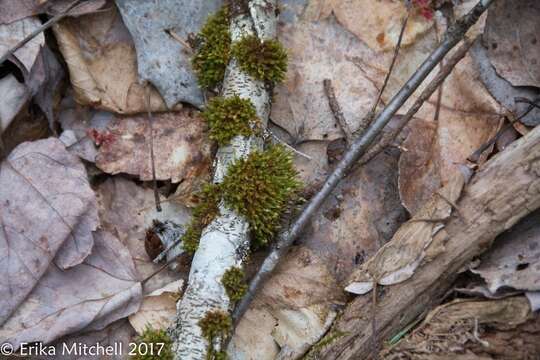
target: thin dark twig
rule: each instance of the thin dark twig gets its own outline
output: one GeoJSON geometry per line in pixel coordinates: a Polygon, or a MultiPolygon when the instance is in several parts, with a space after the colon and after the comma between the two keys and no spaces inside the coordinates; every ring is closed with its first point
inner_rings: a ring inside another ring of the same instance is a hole
{"type": "Polygon", "coordinates": [[[383,94],[388,84],[390,78],[393,72],[398,57],[402,42],[404,34],[409,17],[409,13],[408,11],[404,20],[403,20],[398,40],[394,49],[393,57],[389,68],[386,75],[382,86],[378,94],[378,96],[372,107],[371,112],[373,114],[375,114],[377,108],[381,100],[383,94]]]}
{"type": "Polygon", "coordinates": [[[146,107],[150,133],[149,140],[150,138],[150,153],[151,161],[152,181],[155,201],[156,209],[159,213],[162,211],[157,185],[156,172],[155,168],[154,145],[153,138],[154,140],[153,127],[153,122],[151,110],[150,105],[150,85],[148,82],[146,85],[146,107]]]}
{"type": "Polygon", "coordinates": [[[341,107],[338,102],[335,93],[332,83],[330,79],[323,79],[323,85],[325,94],[328,100],[329,106],[334,117],[344,134],[348,145],[353,141],[353,134],[347,123],[342,111],[341,107]]]}
{"type": "MultiPolygon", "coordinates": [[[[361,159],[358,165],[363,165],[371,160],[387,147],[394,140],[427,100],[429,99],[436,90],[440,88],[444,81],[450,74],[459,61],[461,61],[473,44],[475,40],[466,39],[462,45],[448,58],[435,77],[426,87],[415,101],[411,107],[403,117],[399,120],[399,124],[391,131],[383,135],[378,143],[372,146],[369,150],[361,159]]],[[[440,92],[438,96],[442,96],[440,92]]],[[[436,115],[438,118],[438,114],[436,111],[436,115]]]]}
{"type": "Polygon", "coordinates": [[[288,230],[280,233],[278,239],[260,268],[251,281],[247,294],[238,304],[233,313],[233,319],[236,326],[251,303],[258,289],[271,274],[283,256],[309,223],[312,217],[341,180],[366,151],[396,113],[410,97],[431,72],[448,53],[452,49],[463,39],[467,31],[475,23],[491,4],[494,0],[480,0],[471,11],[458,21],[448,30],[444,39],[440,44],[419,67],[411,77],[378,115],[365,132],[352,143],[348,150],[329,176],[318,193],[311,198],[301,213],[288,230]]]}
{"type": "Polygon", "coordinates": [[[49,28],[53,25],[67,16],[72,9],[80,4],[83,0],[76,0],[70,4],[67,8],[60,13],[56,15],[43,24],[26,37],[11,48],[3,55],[0,58],[0,65],[5,61],[18,50],[35,37],[42,32],[49,28]]]}

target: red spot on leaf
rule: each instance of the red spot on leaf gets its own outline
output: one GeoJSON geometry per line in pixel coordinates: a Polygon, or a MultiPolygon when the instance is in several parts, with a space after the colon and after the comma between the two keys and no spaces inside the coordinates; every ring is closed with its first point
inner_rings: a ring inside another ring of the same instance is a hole
{"type": "Polygon", "coordinates": [[[90,139],[98,146],[103,145],[108,145],[112,144],[115,140],[115,135],[114,135],[110,132],[108,130],[100,131],[94,128],[91,128],[87,130],[87,134],[90,139]]]}

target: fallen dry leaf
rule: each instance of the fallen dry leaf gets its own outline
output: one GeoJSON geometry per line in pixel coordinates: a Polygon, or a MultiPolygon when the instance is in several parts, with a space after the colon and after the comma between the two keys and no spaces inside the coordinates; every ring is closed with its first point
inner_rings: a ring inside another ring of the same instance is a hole
{"type": "MultiPolygon", "coordinates": [[[[0,56],[4,55],[8,51],[36,29],[42,25],[38,18],[29,17],[14,22],[7,25],[0,25],[0,56]]],[[[44,44],[45,40],[43,33],[40,33],[14,53],[14,57],[19,61],[22,66],[21,70],[24,72],[29,72],[39,53],[41,48],[44,44]]]]}
{"type": "Polygon", "coordinates": [[[154,291],[147,295],[143,298],[141,306],[137,312],[129,316],[130,323],[138,334],[142,334],[148,326],[154,329],[162,329],[166,330],[174,321],[176,314],[176,303],[181,295],[183,287],[183,280],[177,280],[161,288],[154,291]]]}
{"type": "MultiPolygon", "coordinates": [[[[0,9],[3,9],[0,13],[0,24],[8,24],[26,17],[46,13],[50,15],[54,15],[66,9],[74,0],[19,0],[15,1],[11,0],[0,0],[0,9]]],[[[69,16],[78,16],[87,13],[93,12],[101,8],[106,2],[106,0],[87,0],[77,6],[69,12],[69,16]]]]}
{"type": "Polygon", "coordinates": [[[8,75],[0,79],[0,92],[2,96],[0,100],[0,136],[5,129],[6,129],[28,101],[30,96],[30,95],[25,85],[19,82],[12,74],[8,74],[8,75]]]}
{"type": "Polygon", "coordinates": [[[118,6],[125,23],[132,35],[137,51],[138,72],[141,79],[149,81],[155,85],[165,100],[169,109],[180,101],[189,103],[197,107],[203,106],[204,101],[202,92],[198,85],[196,77],[191,68],[190,60],[192,52],[170,36],[167,32],[172,31],[182,39],[187,40],[189,35],[198,33],[201,27],[209,15],[215,13],[221,6],[223,2],[219,0],[193,1],[189,0],[162,0],[155,2],[132,0],[115,0],[118,6]]]}
{"type": "Polygon", "coordinates": [[[15,2],[11,0],[0,0],[0,9],[3,9],[0,13],[0,24],[8,24],[21,19],[29,16],[36,15],[37,13],[36,5],[39,0],[20,0],[15,2]]]}
{"type": "MultiPolygon", "coordinates": [[[[127,179],[117,176],[108,179],[97,187],[96,195],[98,200],[100,218],[104,228],[114,234],[126,245],[130,252],[138,274],[141,280],[156,272],[162,265],[153,263],[146,252],[144,244],[146,230],[151,226],[154,219],[162,221],[171,220],[178,224],[183,225],[188,223],[190,219],[190,213],[187,208],[173,201],[162,202],[162,211],[158,213],[155,209],[154,196],[151,188],[144,188],[127,179]]],[[[146,294],[163,287],[178,279],[181,274],[165,269],[144,283],[144,293],[146,294]]]]}
{"type": "Polygon", "coordinates": [[[511,230],[499,236],[496,240],[492,248],[482,256],[480,265],[477,268],[471,269],[472,272],[481,276],[485,281],[490,292],[495,295],[499,290],[512,289],[526,291],[540,291],[540,226],[538,226],[538,217],[540,213],[537,211],[532,213],[517,224],[513,226],[511,230]]]}
{"type": "Polygon", "coordinates": [[[21,344],[39,341],[47,344],[63,336],[83,330],[87,331],[104,329],[108,324],[125,317],[137,311],[142,299],[141,285],[138,281],[131,257],[127,249],[112,234],[102,231],[94,232],[95,243],[91,254],[79,265],[63,271],[52,264],[33,290],[8,320],[0,329],[0,339],[1,343],[10,342],[16,350],[21,344]]]}
{"type": "MultiPolygon", "coordinates": [[[[65,19],[53,26],[53,30],[63,56],[68,66],[71,82],[75,91],[75,97],[79,103],[122,114],[128,114],[145,112],[147,101],[145,88],[139,82],[135,49],[130,35],[122,21],[121,17],[113,3],[109,2],[106,10],[96,14],[83,15],[75,19],[65,19]]],[[[157,91],[150,89],[150,110],[155,111],[163,111],[167,109],[161,97],[157,91]]]]}
{"type": "MultiPolygon", "coordinates": [[[[206,125],[202,118],[193,110],[184,109],[179,112],[156,114],[152,117],[153,138],[156,178],[158,180],[166,180],[170,179],[173,183],[184,182],[183,186],[196,182],[199,177],[204,177],[209,171],[211,151],[211,144],[206,133],[206,125]]],[[[152,172],[150,152],[150,124],[146,115],[121,118],[116,118],[107,128],[107,134],[111,136],[111,141],[101,145],[96,160],[96,165],[103,171],[111,174],[124,173],[135,175],[144,181],[152,180],[152,172]]]]}
{"type": "Polygon", "coordinates": [[[0,222],[2,230],[0,234],[0,254],[4,254],[0,262],[1,273],[5,274],[0,281],[0,292],[10,295],[0,297],[0,324],[6,320],[33,289],[53,261],[53,267],[64,270],[79,264],[90,254],[94,241],[92,232],[96,229],[99,223],[96,198],[88,182],[85,168],[79,159],[67,152],[63,145],[58,139],[50,138],[43,140],[23,143],[13,150],[0,167],[0,222]]]}
{"type": "Polygon", "coordinates": [[[468,179],[465,175],[459,174],[444,187],[433,194],[431,199],[420,209],[416,212],[412,219],[402,225],[393,236],[391,240],[379,249],[376,254],[353,273],[349,278],[345,290],[351,293],[362,295],[372,290],[374,284],[389,285],[400,283],[410,278],[418,267],[425,261],[430,261],[440,251],[445,251],[439,248],[444,245],[435,242],[435,235],[444,228],[444,219],[448,218],[452,212],[452,203],[456,202],[460,196],[464,185],[468,179]]]}
{"type": "Polygon", "coordinates": [[[518,1],[502,0],[493,4],[488,13],[484,37],[488,50],[489,57],[498,74],[507,80],[515,86],[531,86],[540,87],[540,23],[538,19],[540,15],[540,3],[535,0],[524,0],[518,1]]]}

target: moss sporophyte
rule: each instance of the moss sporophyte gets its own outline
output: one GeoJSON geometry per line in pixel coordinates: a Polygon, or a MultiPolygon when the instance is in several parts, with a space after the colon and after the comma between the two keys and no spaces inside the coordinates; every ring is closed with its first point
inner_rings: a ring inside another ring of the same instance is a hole
{"type": "Polygon", "coordinates": [[[229,31],[229,8],[226,6],[215,14],[209,17],[198,35],[198,39],[200,43],[192,60],[192,66],[197,75],[199,84],[202,88],[213,88],[222,82],[227,64],[228,64],[230,56],[230,49],[231,39],[229,31]]]}

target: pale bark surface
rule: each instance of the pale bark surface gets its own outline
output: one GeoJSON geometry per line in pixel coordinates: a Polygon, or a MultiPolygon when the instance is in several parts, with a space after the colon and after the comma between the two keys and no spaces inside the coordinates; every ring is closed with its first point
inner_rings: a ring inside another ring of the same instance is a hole
{"type": "MultiPolygon", "coordinates": [[[[173,348],[176,359],[205,359],[208,347],[207,340],[203,337],[198,323],[208,311],[217,310],[230,311],[230,301],[221,282],[221,278],[226,270],[234,266],[241,266],[249,248],[248,223],[244,217],[229,209],[222,203],[220,207],[220,214],[203,232],[198,249],[194,256],[191,267],[187,289],[177,305],[177,317],[175,329],[172,330],[174,342],[173,348]]],[[[263,125],[266,126],[270,108],[270,94],[263,82],[256,80],[241,70],[234,58],[228,65],[224,79],[222,95],[226,97],[237,95],[242,98],[251,100],[263,125]]],[[[233,42],[240,40],[242,37],[255,34],[262,38],[270,38],[275,36],[275,1],[254,0],[249,2],[249,14],[241,14],[231,19],[231,37],[233,42]]],[[[230,145],[219,148],[216,157],[213,182],[218,183],[222,182],[229,165],[238,159],[246,157],[252,151],[262,149],[263,139],[254,136],[249,138],[238,136],[232,140],[230,145]]]]}
{"type": "MultiPolygon", "coordinates": [[[[465,188],[461,198],[458,202],[459,212],[454,212],[446,222],[443,230],[437,233],[433,241],[444,245],[444,251],[432,260],[420,266],[410,279],[400,284],[379,288],[376,313],[377,337],[382,340],[394,335],[409,324],[420,315],[425,314],[435,304],[439,302],[457,274],[470,261],[489,247],[497,235],[510,228],[521,218],[540,207],[540,128],[536,128],[527,135],[514,143],[480,169],[465,188]]],[[[373,350],[372,327],[372,293],[356,297],[346,308],[343,314],[327,335],[325,346],[314,348],[311,355],[318,359],[347,359],[370,358],[373,350]]]]}

